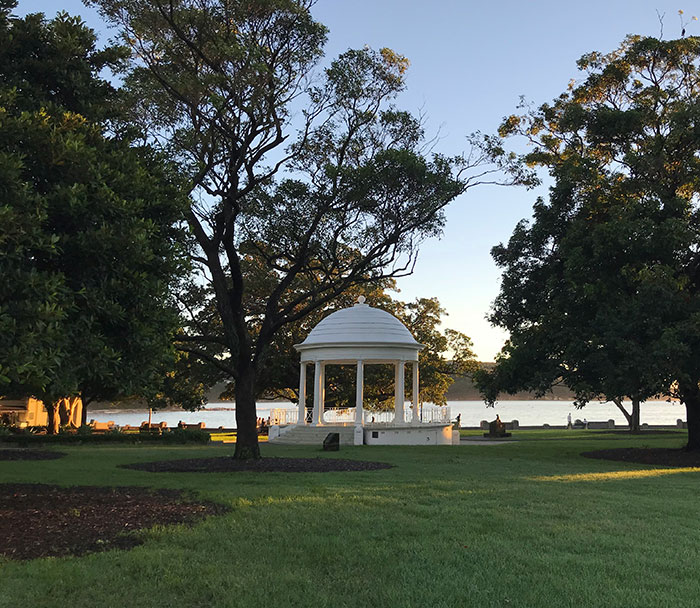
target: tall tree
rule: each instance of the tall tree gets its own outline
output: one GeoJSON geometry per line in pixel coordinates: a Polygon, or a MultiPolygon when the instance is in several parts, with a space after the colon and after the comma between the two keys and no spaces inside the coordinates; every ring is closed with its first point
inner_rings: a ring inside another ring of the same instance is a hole
{"type": "Polygon", "coordinates": [[[180,228],[187,200],[180,192],[176,173],[150,149],[131,146],[129,140],[110,135],[105,122],[119,115],[116,92],[99,74],[125,54],[118,48],[96,51],[94,33],[79,20],[63,13],[49,22],[40,14],[18,19],[8,13],[15,4],[10,2],[0,14],[0,180],[3,188],[0,216],[8,220],[0,230],[0,282],[5,286],[0,297],[0,323],[7,331],[0,340],[9,342],[0,354],[2,394],[32,394],[43,399],[49,411],[52,431],[58,429],[58,403],[69,397],[81,396],[87,405],[92,398],[106,398],[141,391],[159,382],[159,370],[172,356],[172,335],[178,319],[168,291],[183,263],[180,228]]]}
{"type": "Polygon", "coordinates": [[[327,29],[311,18],[312,0],[155,0],[146,4],[132,0],[90,0],[108,19],[120,26],[123,39],[133,49],[133,63],[128,82],[141,108],[133,114],[144,118],[143,132],[166,145],[191,175],[190,188],[195,201],[187,217],[200,251],[193,258],[215,293],[215,312],[223,329],[223,339],[200,332],[181,336],[179,347],[216,365],[234,380],[238,434],[235,457],[258,457],[255,401],[261,385],[260,376],[276,334],[286,325],[298,321],[355,285],[410,273],[420,241],[438,234],[444,221],[443,207],[473,184],[490,179],[483,171],[466,175],[473,161],[426,154],[422,127],[414,117],[391,106],[391,100],[403,89],[408,60],[390,50],[348,50],[319,73],[313,71],[322,54],[327,29]],[[244,249],[252,245],[271,275],[263,312],[253,316],[246,304],[249,279],[244,270],[244,249]],[[211,343],[226,349],[227,358],[210,357],[211,343]]]}
{"type": "Polygon", "coordinates": [[[501,136],[523,135],[533,146],[520,162],[547,168],[554,183],[548,201],[538,200],[532,224],[520,222],[507,246],[496,247],[492,255],[504,270],[503,283],[490,319],[512,333],[492,376],[481,374],[480,383],[488,397],[520,387],[542,391],[561,379],[576,392],[579,404],[602,394],[620,405],[625,396],[633,400],[632,412],[624,411],[633,430],[639,427],[639,403],[654,395],[668,392],[675,379],[688,410],[689,448],[700,448],[700,402],[697,398],[698,368],[697,280],[698,224],[697,208],[700,140],[700,71],[700,38],[665,41],[631,35],[614,53],[584,55],[578,65],[587,75],[580,85],[572,84],[565,94],[523,116],[512,116],[502,124],[501,136]]]}
{"type": "MultiPolygon", "coordinates": [[[[293,347],[305,339],[314,326],[331,313],[353,305],[359,295],[364,296],[371,305],[391,313],[404,323],[417,341],[426,347],[420,352],[421,386],[421,400],[444,405],[446,401],[446,392],[456,377],[470,375],[477,367],[470,338],[460,332],[449,329],[440,332],[439,327],[446,313],[436,298],[420,298],[410,303],[404,303],[391,297],[389,290],[394,289],[394,282],[387,280],[378,285],[370,283],[359,285],[341,294],[322,308],[317,309],[305,317],[287,325],[278,332],[269,347],[269,354],[260,372],[257,396],[269,398],[281,398],[298,402],[299,356],[293,347]]],[[[365,400],[368,407],[379,409],[394,409],[394,370],[388,366],[368,366],[365,370],[365,400]]],[[[327,384],[325,401],[328,407],[354,407],[355,393],[355,367],[331,366],[326,370],[327,384]]],[[[200,328],[207,324],[209,336],[218,332],[214,325],[218,320],[210,315],[214,304],[209,293],[210,303],[202,308],[194,320],[200,328]]],[[[213,374],[211,366],[200,366],[194,373],[194,377],[200,377],[206,385],[227,380],[220,374],[213,374]]],[[[259,301],[264,304],[267,291],[265,280],[258,280],[248,293],[249,297],[258,289],[259,301]]],[[[223,395],[234,396],[235,383],[230,381],[223,395]]],[[[206,301],[207,295],[198,288],[196,298],[199,303],[206,301]]],[[[411,379],[406,378],[406,394],[410,395],[412,390],[411,379]]],[[[210,356],[222,357],[224,352],[222,348],[217,352],[209,351],[210,356]]],[[[259,269],[246,272],[249,280],[259,269]]],[[[311,389],[312,376],[308,380],[311,389]]]]}

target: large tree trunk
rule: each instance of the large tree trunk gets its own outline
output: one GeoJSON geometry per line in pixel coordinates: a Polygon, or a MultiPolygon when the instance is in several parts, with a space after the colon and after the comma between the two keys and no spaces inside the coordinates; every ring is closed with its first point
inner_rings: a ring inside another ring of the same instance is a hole
{"type": "Polygon", "coordinates": [[[678,393],[682,401],[686,407],[688,436],[687,450],[692,451],[700,451],[700,391],[698,379],[686,382],[680,382],[678,388],[678,393]]]}
{"type": "Polygon", "coordinates": [[[89,393],[91,392],[84,390],[80,390],[79,394],[82,401],[82,406],[80,420],[80,426],[87,426],[88,422],[88,407],[92,402],[94,400],[94,396],[89,393]]]}
{"type": "Polygon", "coordinates": [[[60,400],[50,404],[44,403],[44,406],[47,411],[48,416],[47,433],[51,435],[57,434],[59,432],[60,424],[60,417],[59,410],[60,400]]]}
{"type": "Polygon", "coordinates": [[[72,396],[60,400],[59,405],[59,413],[61,426],[76,428],[80,427],[77,415],[77,410],[78,406],[81,402],[80,397],[72,396]]]}
{"type": "Polygon", "coordinates": [[[70,423],[70,406],[68,398],[64,398],[59,401],[58,408],[58,414],[60,422],[60,427],[67,427],[70,423]]]}
{"type": "MultiPolygon", "coordinates": [[[[614,398],[612,401],[624,415],[627,422],[629,428],[631,432],[634,432],[633,428],[634,424],[634,414],[635,408],[633,400],[632,411],[628,412],[623,403],[621,399],[614,398]]],[[[637,408],[637,431],[639,426],[639,416],[638,405],[637,408]]]]}
{"type": "Polygon", "coordinates": [[[93,400],[92,397],[86,396],[85,391],[81,392],[82,406],[80,421],[80,426],[87,426],[88,422],[88,406],[91,402],[93,400]]]}
{"type": "Polygon", "coordinates": [[[235,394],[237,435],[234,459],[255,459],[260,458],[256,420],[257,420],[255,380],[255,370],[251,365],[241,372],[235,383],[235,394]]]}
{"type": "Polygon", "coordinates": [[[79,428],[81,424],[82,411],[83,405],[81,397],[77,396],[74,396],[69,399],[69,424],[74,428],[79,428]],[[81,411],[80,416],[78,416],[77,408],[80,407],[81,411]]]}
{"type": "Polygon", "coordinates": [[[628,421],[630,433],[640,433],[640,415],[641,403],[639,399],[632,399],[632,409],[630,418],[628,421]]]}
{"type": "Polygon", "coordinates": [[[690,451],[700,451],[700,395],[697,389],[683,395],[683,400],[686,406],[688,438],[687,449],[690,451]]]}

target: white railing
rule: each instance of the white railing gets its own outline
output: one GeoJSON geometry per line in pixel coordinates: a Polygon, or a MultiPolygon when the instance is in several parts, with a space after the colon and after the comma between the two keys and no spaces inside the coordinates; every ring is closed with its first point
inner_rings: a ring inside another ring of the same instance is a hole
{"type": "MultiPolygon", "coordinates": [[[[438,406],[425,404],[420,410],[420,422],[426,424],[448,424],[451,420],[451,411],[449,406],[438,406]]],[[[344,408],[342,409],[329,409],[324,412],[322,420],[324,424],[355,424],[355,408],[344,408]]],[[[270,424],[283,426],[298,423],[298,409],[276,408],[270,411],[270,424]]],[[[363,414],[364,424],[369,425],[375,424],[386,425],[394,423],[395,414],[393,410],[378,412],[364,410],[363,414]]],[[[404,411],[404,423],[412,423],[413,413],[412,407],[407,407],[404,411]]],[[[306,412],[306,422],[310,423],[312,419],[312,412],[309,408],[306,412]]]]}
{"type": "Polygon", "coordinates": [[[395,413],[393,410],[383,411],[377,412],[364,410],[363,414],[364,420],[364,424],[368,425],[376,424],[385,425],[394,423],[395,413]]]}
{"type": "Polygon", "coordinates": [[[322,419],[323,423],[330,424],[351,424],[355,422],[355,408],[344,408],[342,409],[330,409],[325,411],[322,419]]]}
{"type": "Polygon", "coordinates": [[[423,405],[421,413],[421,422],[426,423],[444,423],[446,424],[451,422],[451,408],[447,406],[423,405]]]}
{"type": "Polygon", "coordinates": [[[275,408],[270,411],[270,424],[284,426],[282,425],[296,424],[298,419],[298,409],[275,408]]]}
{"type": "MultiPolygon", "coordinates": [[[[451,420],[451,412],[449,406],[438,406],[425,404],[419,409],[420,419],[420,423],[427,424],[448,424],[451,420]]],[[[384,425],[393,424],[395,421],[395,413],[392,409],[387,411],[380,412],[364,411],[364,423],[367,425],[377,424],[384,425]]],[[[411,406],[404,409],[404,423],[410,423],[413,421],[413,410],[411,406]]]]}

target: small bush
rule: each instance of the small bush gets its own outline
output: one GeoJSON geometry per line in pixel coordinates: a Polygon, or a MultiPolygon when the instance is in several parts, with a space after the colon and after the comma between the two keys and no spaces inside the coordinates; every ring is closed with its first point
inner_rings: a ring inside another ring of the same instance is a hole
{"type": "Polygon", "coordinates": [[[202,429],[176,428],[167,432],[163,433],[162,438],[165,443],[206,443],[210,442],[211,437],[209,432],[202,429]]]}

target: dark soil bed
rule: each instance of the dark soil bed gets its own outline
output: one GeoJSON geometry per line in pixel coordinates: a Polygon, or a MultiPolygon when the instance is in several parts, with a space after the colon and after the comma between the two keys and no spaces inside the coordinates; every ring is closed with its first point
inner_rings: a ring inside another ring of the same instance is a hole
{"type": "Polygon", "coordinates": [[[8,449],[0,449],[0,461],[33,460],[44,460],[57,459],[66,455],[64,453],[53,451],[28,449],[14,448],[8,449]]]}
{"type": "Polygon", "coordinates": [[[208,515],[225,512],[228,508],[212,503],[193,502],[176,490],[151,490],[147,488],[131,487],[110,488],[87,486],[65,488],[57,486],[38,484],[0,484],[0,554],[9,558],[22,560],[50,556],[80,555],[115,548],[130,548],[142,542],[138,535],[127,533],[159,524],[192,523],[208,515]]]}
{"type": "Polygon", "coordinates": [[[386,463],[329,458],[263,458],[255,460],[236,460],[231,457],[216,457],[212,458],[189,459],[140,463],[120,466],[126,468],[152,472],[238,472],[242,471],[265,472],[331,472],[376,470],[392,468],[394,466],[386,463]]]}
{"type": "Polygon", "coordinates": [[[700,467],[700,453],[696,452],[689,452],[684,449],[658,448],[613,448],[581,453],[584,457],[653,465],[660,465],[674,467],[700,467]]]}

